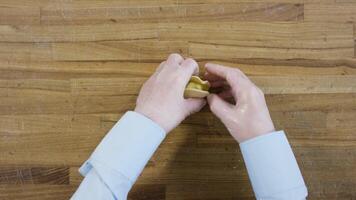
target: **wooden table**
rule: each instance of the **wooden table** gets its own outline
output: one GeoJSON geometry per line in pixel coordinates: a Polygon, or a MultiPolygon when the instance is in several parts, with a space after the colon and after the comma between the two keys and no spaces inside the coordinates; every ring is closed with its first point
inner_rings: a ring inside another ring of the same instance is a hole
{"type": "MultiPolygon", "coordinates": [[[[88,157],[101,139],[125,111],[133,109],[140,86],[169,53],[176,52],[197,59],[201,65],[209,61],[240,68],[264,91],[276,127],[286,131],[309,189],[310,199],[356,199],[356,74],[355,41],[356,2],[352,0],[245,0],[67,0],[0,0],[0,199],[68,199],[75,190],[82,179],[77,169],[88,157]]],[[[220,122],[206,109],[190,117],[169,135],[148,164],[130,194],[130,199],[160,199],[164,200],[183,199],[253,199],[253,194],[238,146],[220,122]]]]}

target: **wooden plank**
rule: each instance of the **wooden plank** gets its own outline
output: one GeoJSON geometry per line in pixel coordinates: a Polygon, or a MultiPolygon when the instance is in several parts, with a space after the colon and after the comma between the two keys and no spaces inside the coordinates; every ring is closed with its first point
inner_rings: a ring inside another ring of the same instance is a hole
{"type": "MultiPolygon", "coordinates": [[[[356,147],[356,139],[354,134],[355,128],[330,128],[332,129],[324,128],[312,128],[314,129],[301,128],[297,129],[293,128],[285,128],[284,130],[287,135],[288,139],[296,146],[315,147],[315,148],[322,147],[326,146],[331,148],[336,147],[356,147]]],[[[200,132],[197,136],[197,145],[202,148],[211,147],[221,148],[232,147],[236,146],[236,142],[230,134],[226,131],[212,131],[200,132]]]]}
{"type": "Polygon", "coordinates": [[[73,193],[74,193],[77,187],[78,186],[64,185],[45,185],[47,184],[39,185],[32,185],[28,184],[30,185],[23,185],[19,186],[15,185],[0,185],[0,198],[6,200],[19,199],[34,200],[38,200],[39,198],[42,200],[51,200],[55,199],[62,200],[66,200],[70,198],[73,193]]]}
{"type": "MultiPolygon", "coordinates": [[[[120,1],[110,0],[103,1],[97,0],[93,0],[89,1],[85,0],[71,1],[59,1],[43,0],[41,1],[26,1],[23,3],[25,4],[29,2],[36,3],[41,6],[46,8],[47,7],[63,7],[84,8],[82,7],[89,8],[96,8],[119,7],[129,7],[138,6],[144,7],[167,6],[177,5],[179,6],[184,5],[197,4],[232,3],[250,3],[248,2],[255,3],[303,3],[305,2],[302,0],[248,0],[250,1],[244,0],[182,0],[178,1],[174,0],[124,0],[120,1]]],[[[8,4],[14,5],[18,5],[17,3],[10,0],[3,0],[8,4]]],[[[323,0],[323,2],[334,2],[334,0],[323,0]]],[[[318,2],[321,0],[311,0],[318,2]]],[[[19,2],[25,1],[23,0],[20,0],[19,2]]]]}
{"type": "Polygon", "coordinates": [[[353,45],[342,46],[334,48],[327,47],[315,48],[276,48],[256,47],[234,46],[221,45],[209,44],[191,43],[189,47],[190,56],[194,57],[198,59],[225,59],[223,60],[232,59],[245,58],[252,59],[250,58],[264,59],[262,58],[279,59],[281,58],[286,59],[324,59],[333,58],[337,59],[348,58],[352,58],[354,55],[354,49],[353,45]]]}
{"type": "MultiPolygon", "coordinates": [[[[356,111],[354,110],[345,110],[345,111],[334,113],[332,113],[328,114],[327,121],[327,125],[328,127],[345,128],[354,128],[356,127],[356,123],[350,123],[350,121],[354,121],[354,120],[356,116],[356,111]]],[[[355,106],[354,109],[356,108],[355,106]]]]}
{"type": "MultiPolygon", "coordinates": [[[[141,63],[131,62],[112,61],[104,62],[99,61],[79,62],[59,62],[41,62],[35,61],[31,62],[23,61],[0,61],[0,79],[26,79],[30,78],[35,79],[42,79],[65,80],[83,78],[118,78],[116,77],[128,78],[149,77],[154,72],[160,61],[156,62],[139,62],[141,63]]],[[[265,63],[247,64],[239,62],[230,62],[214,61],[208,61],[228,66],[238,68],[249,76],[293,76],[316,75],[356,75],[356,62],[352,61],[348,64],[343,61],[339,63],[335,60],[335,62],[322,63],[319,61],[311,62],[310,64],[297,62],[293,63],[265,63]]],[[[206,61],[199,62],[201,72],[203,73],[206,61]]]]}
{"type": "Polygon", "coordinates": [[[66,80],[62,80],[34,79],[18,79],[16,80],[0,80],[0,87],[3,88],[11,89],[26,90],[38,90],[52,92],[65,93],[69,93],[71,90],[70,85],[71,87],[70,81],[66,80]]]}
{"type": "Polygon", "coordinates": [[[226,60],[246,58],[263,59],[331,59],[354,58],[354,52],[353,28],[352,24],[288,23],[245,23],[190,23],[161,24],[159,36],[161,40],[177,40],[190,41],[189,52],[192,57],[199,59],[221,59],[226,60]]]}
{"type": "Polygon", "coordinates": [[[69,181],[71,185],[76,185],[80,186],[79,185],[82,181],[84,179],[83,177],[79,172],[79,166],[74,166],[76,167],[70,167],[69,170],[69,181]]]}
{"type": "Polygon", "coordinates": [[[159,38],[162,40],[181,40],[204,44],[223,44],[229,46],[258,47],[285,48],[305,48],[309,47],[310,49],[317,48],[336,48],[340,45],[343,47],[350,46],[350,42],[353,41],[353,26],[349,24],[317,23],[272,23],[250,22],[227,22],[219,23],[212,22],[208,23],[160,23],[159,38]]]}
{"type": "MultiPolygon", "coordinates": [[[[130,77],[150,77],[160,63],[156,63],[140,62],[141,63],[133,62],[110,61],[108,62],[95,61],[83,62],[43,62],[11,61],[0,61],[0,79],[26,79],[30,78],[35,79],[67,80],[74,78],[108,78],[123,77],[121,78],[130,77]]],[[[349,73],[353,73],[348,69],[342,69],[349,73]]]]}
{"type": "Polygon", "coordinates": [[[349,22],[353,23],[356,22],[356,5],[353,3],[329,3],[317,4],[307,3],[309,4],[305,4],[305,21],[322,22],[328,22],[345,23],[349,22]]]}
{"type": "MultiPolygon", "coordinates": [[[[208,62],[219,64],[226,66],[237,68],[244,72],[247,76],[289,76],[287,77],[293,76],[316,75],[356,75],[356,68],[348,64],[344,63],[333,63],[329,61],[329,65],[322,63],[306,64],[308,63],[300,63],[297,61],[288,64],[278,63],[267,64],[267,63],[246,64],[241,62],[231,62],[217,61],[213,60],[208,62]]],[[[200,66],[204,66],[206,62],[199,62],[200,66]]]]}
{"type": "Polygon", "coordinates": [[[298,21],[303,20],[303,4],[269,3],[219,3],[199,4],[180,4],[166,5],[144,6],[140,5],[136,6],[119,6],[111,5],[107,7],[104,6],[92,7],[92,5],[72,6],[73,5],[65,6],[61,5],[57,6],[49,6],[41,9],[41,24],[87,24],[110,23],[150,22],[165,22],[188,21],[276,21],[298,21]]]}
{"type": "Polygon", "coordinates": [[[73,113],[73,107],[72,100],[70,94],[71,89],[69,84],[70,82],[66,80],[30,79],[24,79],[20,80],[0,80],[0,106],[1,114],[17,114],[22,113],[22,114],[45,113],[73,113]]]}
{"type": "Polygon", "coordinates": [[[32,6],[18,5],[6,6],[2,5],[5,3],[1,2],[0,3],[0,25],[7,24],[15,25],[32,24],[40,24],[40,8],[38,7],[32,6]]]}
{"type": "Polygon", "coordinates": [[[153,200],[151,199],[160,200],[165,200],[166,198],[166,186],[162,184],[135,184],[128,194],[128,200],[153,200]]]}
{"type": "Polygon", "coordinates": [[[294,128],[303,128],[301,129],[308,128],[325,128],[326,126],[326,116],[327,116],[324,112],[316,111],[305,111],[301,112],[271,112],[271,116],[274,121],[275,126],[277,129],[294,128]]]}
{"type": "Polygon", "coordinates": [[[179,53],[187,56],[188,46],[186,42],[178,42],[156,41],[131,41],[127,42],[113,41],[108,42],[96,42],[74,43],[53,43],[53,59],[61,61],[95,61],[106,60],[113,61],[111,60],[133,61],[140,62],[142,61],[163,60],[171,53],[179,53]]]}
{"type": "Polygon", "coordinates": [[[171,184],[167,186],[167,200],[174,200],[183,199],[190,200],[197,199],[195,200],[210,199],[220,200],[227,199],[241,199],[246,200],[251,199],[249,200],[255,199],[249,181],[242,181],[241,182],[227,183],[222,184],[220,183],[211,183],[207,184],[203,183],[197,184],[199,183],[191,184],[171,184]]]}
{"type": "Polygon", "coordinates": [[[14,43],[0,42],[0,60],[5,61],[31,61],[52,60],[52,44],[46,43],[14,43]]]}
{"type": "MultiPolygon", "coordinates": [[[[133,95],[113,96],[109,95],[105,96],[101,96],[83,95],[72,97],[68,95],[46,94],[48,96],[45,99],[40,97],[42,93],[35,95],[29,95],[25,98],[20,95],[25,93],[22,91],[18,91],[18,96],[12,97],[4,97],[0,98],[1,110],[1,115],[34,114],[69,114],[73,113],[78,114],[113,113],[120,113],[125,111],[134,109],[137,96],[133,95]]],[[[355,101],[356,97],[355,94],[344,94],[295,94],[273,95],[266,95],[267,102],[270,110],[274,112],[287,111],[316,111],[320,110],[325,111],[334,111],[352,109],[356,109],[355,101]]],[[[207,108],[204,112],[209,112],[207,108]]]]}
{"type": "MultiPolygon", "coordinates": [[[[56,94],[48,93],[40,92],[42,93],[33,92],[33,90],[26,91],[22,90],[16,91],[16,97],[7,97],[5,92],[5,96],[0,96],[0,115],[9,115],[14,114],[12,115],[23,114],[69,114],[74,112],[74,105],[77,105],[76,109],[82,112],[86,105],[78,106],[76,103],[75,99],[71,98],[70,95],[64,94],[56,94]],[[45,99],[43,95],[46,95],[45,99]],[[25,95],[27,96],[20,96],[25,95]]],[[[83,102],[83,99],[78,102],[83,102]]],[[[88,102],[94,101],[93,99],[88,102]]],[[[95,106],[99,106],[99,104],[95,106]]],[[[0,92],[1,95],[1,89],[0,92]]]]}
{"type": "Polygon", "coordinates": [[[137,95],[142,85],[147,78],[99,78],[95,79],[72,79],[71,82],[72,94],[75,95],[137,95]]]}
{"type": "Polygon", "coordinates": [[[61,185],[69,185],[69,168],[61,166],[62,167],[44,167],[38,166],[40,167],[24,166],[10,166],[6,167],[2,166],[0,168],[0,185],[6,184],[11,185],[38,184],[61,185]]]}
{"type": "Polygon", "coordinates": [[[343,94],[341,93],[339,94],[335,93],[333,94],[297,94],[275,95],[276,94],[270,95],[265,95],[268,106],[270,111],[274,112],[275,111],[331,111],[350,110],[354,110],[356,107],[356,94],[354,93],[343,94]]]}
{"type": "MultiPolygon", "coordinates": [[[[356,66],[355,58],[351,58],[333,59],[329,58],[325,59],[288,59],[278,58],[280,59],[262,58],[257,59],[251,58],[241,58],[237,59],[226,60],[220,59],[198,59],[198,61],[204,62],[211,62],[232,63],[232,65],[238,67],[238,64],[256,65],[256,67],[265,65],[284,66],[299,66],[319,68],[319,67],[323,68],[324,67],[340,68],[344,67],[349,68],[355,68],[356,66]]],[[[293,76],[295,73],[284,74],[286,75],[293,76]]],[[[271,75],[277,75],[279,72],[272,73],[271,71],[271,75]]],[[[301,70],[297,73],[302,73],[303,70],[301,70]]],[[[347,72],[343,73],[347,75],[347,72]]],[[[307,73],[307,71],[304,72],[307,73]]]]}
{"type": "MultiPolygon", "coordinates": [[[[327,199],[337,198],[340,199],[351,199],[356,195],[355,191],[352,190],[352,188],[356,187],[356,184],[352,181],[338,180],[337,182],[335,181],[327,181],[327,182],[320,180],[320,182],[313,182],[308,185],[308,191],[312,191],[309,194],[308,198],[313,199],[320,199],[318,200],[327,199]],[[346,191],[351,191],[349,192],[344,192],[346,191]]],[[[329,172],[332,173],[334,172],[329,172]]]]}
{"type": "MultiPolygon", "coordinates": [[[[348,76],[308,76],[300,77],[290,76],[292,77],[284,76],[250,76],[251,80],[264,91],[265,94],[301,94],[324,93],[354,93],[356,90],[356,82],[355,76],[352,75],[348,76]]],[[[106,79],[100,78],[102,79],[72,79],[72,93],[80,95],[137,95],[141,86],[147,78],[114,78],[106,79]]]]}
{"type": "MultiPolygon", "coordinates": [[[[301,4],[305,2],[302,0],[264,0],[181,0],[177,3],[180,4],[202,4],[221,3],[248,3],[246,2],[253,3],[291,3],[299,3],[301,4]]],[[[321,1],[319,0],[310,0],[313,1],[321,1]]],[[[331,1],[329,0],[323,0],[326,1],[331,1]]]]}
{"type": "Polygon", "coordinates": [[[110,61],[114,60],[143,62],[144,61],[162,61],[171,53],[179,53],[187,56],[188,46],[186,42],[182,42],[152,41],[151,40],[143,41],[137,40],[139,41],[114,41],[94,42],[72,43],[0,43],[0,59],[3,61],[50,61],[54,60],[63,61],[103,61],[107,60],[110,61]]]}
{"type": "Polygon", "coordinates": [[[55,25],[51,26],[37,25],[32,26],[24,25],[19,25],[15,26],[9,25],[0,25],[0,42],[75,42],[94,41],[127,40],[150,39],[157,38],[158,35],[157,24],[146,24],[140,23],[138,24],[118,24],[78,25],[55,25]]]}
{"type": "MultiPolygon", "coordinates": [[[[274,119],[274,123],[277,129],[294,128],[294,129],[316,128],[326,128],[326,123],[327,113],[322,111],[292,111],[290,112],[271,112],[272,119],[274,119]]],[[[214,116],[209,112],[203,112],[195,114],[182,123],[186,123],[195,126],[209,127],[213,128],[212,131],[216,131],[216,129],[225,130],[224,125],[214,116]]],[[[349,123],[351,121],[345,121],[349,123]]],[[[329,127],[334,127],[333,125],[329,127]]]]}
{"type": "MultiPolygon", "coordinates": [[[[176,5],[178,1],[174,0],[123,0],[119,1],[113,0],[108,0],[104,1],[98,0],[94,0],[86,1],[88,0],[66,1],[59,1],[44,0],[37,2],[44,9],[53,9],[58,8],[56,9],[67,8],[73,8],[77,9],[84,8],[100,8],[121,7],[126,7],[135,6],[150,7],[162,5],[176,5]]],[[[5,0],[10,2],[8,2],[9,4],[12,0],[5,0]]]]}
{"type": "Polygon", "coordinates": [[[259,76],[257,77],[251,77],[252,81],[256,83],[264,92],[266,94],[282,94],[315,93],[355,93],[356,89],[356,77],[352,76],[319,76],[289,77],[285,76],[277,77],[267,77],[259,76]]]}

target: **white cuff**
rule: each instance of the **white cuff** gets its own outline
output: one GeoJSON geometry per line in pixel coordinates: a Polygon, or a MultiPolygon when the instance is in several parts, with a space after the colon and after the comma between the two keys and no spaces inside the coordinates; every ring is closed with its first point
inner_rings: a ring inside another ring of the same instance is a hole
{"type": "Polygon", "coordinates": [[[120,119],[104,138],[87,161],[83,164],[79,170],[80,173],[84,176],[94,167],[100,177],[113,193],[117,195],[122,187],[123,182],[115,180],[115,177],[124,177],[128,180],[125,188],[130,188],[140,174],[155,151],[165,137],[166,133],[161,127],[151,120],[140,114],[135,112],[129,111],[120,119]]]}
{"type": "Polygon", "coordinates": [[[282,199],[297,200],[304,199],[307,195],[307,189],[292,150],[283,131],[278,131],[248,140],[240,144],[242,154],[244,158],[248,173],[257,199],[269,200],[272,199],[282,199]]]}

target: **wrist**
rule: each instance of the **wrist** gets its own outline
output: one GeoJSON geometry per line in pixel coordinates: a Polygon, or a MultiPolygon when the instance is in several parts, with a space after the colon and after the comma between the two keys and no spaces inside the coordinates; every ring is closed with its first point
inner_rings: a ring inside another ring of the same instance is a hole
{"type": "Polygon", "coordinates": [[[239,138],[238,142],[240,143],[259,137],[265,135],[267,135],[276,131],[274,127],[275,126],[271,126],[271,127],[261,130],[256,131],[251,133],[251,132],[244,135],[243,137],[239,138]]]}
{"type": "Polygon", "coordinates": [[[154,113],[156,112],[152,112],[148,110],[143,109],[136,107],[134,110],[134,112],[138,113],[149,119],[154,123],[156,124],[164,130],[167,135],[168,131],[167,126],[165,126],[161,119],[157,116],[158,115],[154,113]]]}

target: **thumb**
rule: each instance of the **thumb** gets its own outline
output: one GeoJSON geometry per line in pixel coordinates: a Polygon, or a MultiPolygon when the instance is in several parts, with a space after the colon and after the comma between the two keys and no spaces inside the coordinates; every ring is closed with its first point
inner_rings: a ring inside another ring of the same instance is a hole
{"type": "Polygon", "coordinates": [[[232,108],[233,110],[233,105],[228,103],[222,99],[222,98],[215,94],[210,94],[207,98],[210,109],[220,120],[224,122],[224,121],[231,111],[232,108]]]}
{"type": "Polygon", "coordinates": [[[205,99],[197,98],[189,98],[185,100],[186,106],[187,109],[189,114],[191,114],[195,113],[199,111],[206,105],[206,101],[205,99]]]}

